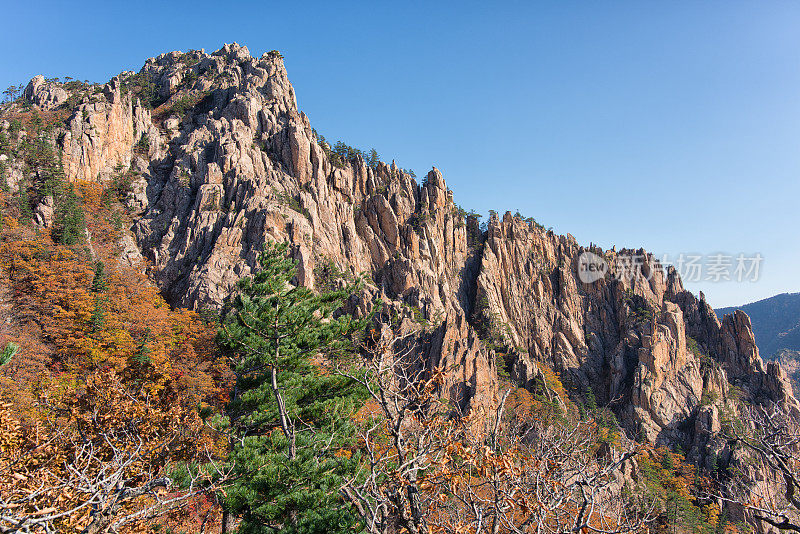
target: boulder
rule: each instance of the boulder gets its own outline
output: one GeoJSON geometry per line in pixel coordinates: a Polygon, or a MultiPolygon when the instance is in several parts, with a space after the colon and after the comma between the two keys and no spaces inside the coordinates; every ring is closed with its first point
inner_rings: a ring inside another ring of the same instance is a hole
{"type": "Polygon", "coordinates": [[[42,110],[49,110],[57,108],[67,100],[69,96],[66,90],[56,83],[47,83],[43,75],[37,75],[28,83],[23,93],[23,98],[27,101],[35,105],[42,110]]]}
{"type": "Polygon", "coordinates": [[[48,228],[52,226],[54,215],[54,201],[52,196],[45,196],[37,206],[34,211],[34,217],[33,219],[36,225],[43,228],[48,228]]]}

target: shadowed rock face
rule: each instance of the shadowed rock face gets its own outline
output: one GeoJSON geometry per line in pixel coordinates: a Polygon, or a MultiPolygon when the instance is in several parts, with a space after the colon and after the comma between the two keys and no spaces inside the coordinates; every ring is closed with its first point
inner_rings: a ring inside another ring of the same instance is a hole
{"type": "Polygon", "coordinates": [[[516,348],[512,362],[512,374],[521,384],[529,384],[536,372],[535,361],[546,362],[556,370],[578,399],[590,389],[599,402],[611,406],[630,435],[656,443],[682,446],[696,462],[706,461],[706,446],[724,454],[725,444],[720,440],[708,441],[720,428],[720,406],[729,397],[733,387],[736,394],[757,402],[772,401],[797,409],[785,374],[777,364],[765,364],[759,357],[747,315],[739,311],[719,321],[701,293],[700,300],[684,289],[675,269],[663,269],[644,250],[592,251],[604,257],[616,276],[619,265],[630,264],[633,258],[642,258],[641,277],[609,276],[585,285],[578,275],[578,259],[587,249],[579,246],[571,236],[557,236],[506,214],[503,218],[491,218],[476,289],[478,306],[487,308],[512,347],[516,348]]]}
{"type": "Polygon", "coordinates": [[[258,251],[266,240],[288,241],[298,265],[298,283],[311,287],[325,287],[330,266],[351,274],[368,273],[370,281],[347,309],[364,314],[378,298],[389,315],[394,314],[407,331],[418,331],[420,361],[449,369],[446,391],[466,409],[491,410],[497,403],[498,383],[494,348],[501,349],[515,381],[531,387],[538,377],[536,361],[557,370],[576,400],[582,400],[590,388],[600,404],[609,404],[631,436],[684,447],[697,462],[704,462],[704,447],[721,450],[726,446],[712,437],[720,426],[719,406],[706,398],[727,399],[732,387],[754,400],[768,399],[795,407],[785,374],[774,363],[765,366],[758,353],[747,316],[739,311],[720,322],[701,294],[699,300],[684,289],[676,272],[663,270],[645,251],[593,251],[613,265],[619,259],[643,257],[642,277],[618,279],[610,274],[590,284],[580,282],[577,258],[586,251],[570,236],[560,236],[507,214],[490,219],[482,243],[468,245],[465,221],[438,169],[430,171],[421,185],[393,163],[369,167],[360,156],[338,168],[317,140],[307,117],[299,110],[280,55],[272,53],[253,59],[246,48],[233,44],[212,54],[172,52],[147,61],[139,74],[125,73],[106,85],[102,100],[79,105],[61,142],[65,169],[71,179],[103,180],[122,168],[137,172],[129,205],[139,214],[132,231],[154,279],[174,304],[196,308],[219,306],[240,278],[253,271],[258,251]],[[151,112],[127,89],[133,76],[149,79],[160,105],[151,112]]]}

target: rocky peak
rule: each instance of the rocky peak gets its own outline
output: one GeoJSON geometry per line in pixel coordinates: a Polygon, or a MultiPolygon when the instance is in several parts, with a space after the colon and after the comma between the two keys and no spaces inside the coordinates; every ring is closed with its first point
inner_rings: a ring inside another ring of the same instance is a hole
{"type": "MultiPolygon", "coordinates": [[[[327,289],[340,277],[368,276],[365,290],[348,305],[352,313],[366,313],[377,299],[390,324],[417,333],[420,358],[429,366],[440,364],[449,368],[447,392],[466,409],[491,410],[497,401],[498,378],[495,361],[502,361],[517,384],[532,388],[540,379],[540,364],[555,369],[577,403],[590,393],[602,404],[611,407],[630,436],[683,447],[700,463],[719,426],[718,414],[734,389],[754,401],[768,398],[796,407],[784,373],[776,366],[762,363],[747,316],[738,312],[719,321],[701,293],[699,299],[684,289],[675,269],[663,268],[646,250],[604,250],[549,231],[531,219],[493,214],[482,234],[473,220],[467,239],[467,222],[439,170],[433,168],[420,183],[393,163],[370,162],[357,154],[342,157],[316,135],[307,116],[299,110],[280,54],[273,51],[254,59],[246,48],[233,43],[209,55],[202,51],[172,52],[148,59],[138,73],[124,72],[101,88],[81,94],[60,143],[65,170],[71,180],[106,180],[127,172],[134,180],[128,204],[137,217],[131,231],[153,278],[173,304],[195,308],[218,308],[240,278],[253,271],[260,248],[266,240],[288,241],[298,265],[297,284],[327,289]],[[578,261],[583,253],[593,253],[611,265],[608,275],[586,284],[578,276],[578,261]],[[641,276],[620,276],[619,265],[637,263],[641,276]]],[[[25,96],[43,107],[59,99],[37,76],[25,96]]]]}
{"type": "Polygon", "coordinates": [[[779,353],[775,359],[775,361],[781,369],[785,370],[791,382],[795,397],[800,396],[800,351],[784,349],[779,353]]]}
{"type": "Polygon", "coordinates": [[[23,93],[23,99],[43,110],[50,110],[56,108],[65,102],[68,97],[67,91],[58,84],[47,82],[43,75],[38,75],[30,80],[23,93]]]}

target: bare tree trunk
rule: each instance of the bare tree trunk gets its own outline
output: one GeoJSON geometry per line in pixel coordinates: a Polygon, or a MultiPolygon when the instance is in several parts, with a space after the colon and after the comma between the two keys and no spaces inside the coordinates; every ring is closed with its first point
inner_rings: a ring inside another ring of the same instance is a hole
{"type": "MultiPolygon", "coordinates": [[[[276,401],[280,418],[280,423],[284,434],[289,442],[290,447],[289,454],[289,460],[295,459],[296,455],[296,445],[294,424],[287,412],[284,400],[279,389],[277,379],[277,367],[273,364],[271,370],[271,385],[276,401]]],[[[276,348],[275,361],[278,362],[279,352],[279,348],[278,341],[276,338],[276,348]]],[[[277,318],[276,320],[276,330],[277,328],[277,318]]]]}
{"type": "Polygon", "coordinates": [[[228,511],[223,509],[221,523],[221,531],[220,529],[221,534],[225,534],[231,531],[231,517],[228,511]]]}

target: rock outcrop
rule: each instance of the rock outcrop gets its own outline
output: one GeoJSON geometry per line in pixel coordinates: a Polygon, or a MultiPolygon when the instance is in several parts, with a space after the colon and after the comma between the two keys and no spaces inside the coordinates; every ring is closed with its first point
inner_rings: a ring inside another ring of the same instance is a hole
{"type": "Polygon", "coordinates": [[[27,85],[23,93],[23,98],[43,110],[49,110],[54,109],[66,102],[69,96],[66,90],[57,84],[49,82],[41,75],[36,75],[27,85]]]}
{"type": "MultiPolygon", "coordinates": [[[[298,110],[280,56],[267,54],[256,60],[238,46],[227,46],[213,55],[200,58],[195,67],[205,76],[226,77],[236,84],[210,90],[194,113],[187,113],[175,127],[166,123],[178,117],[169,114],[163,128],[150,138],[158,165],[150,165],[147,174],[147,209],[135,228],[140,245],[152,263],[154,277],[177,304],[198,307],[219,305],[236,283],[254,267],[258,251],[266,240],[290,241],[299,266],[298,281],[312,288],[323,282],[326,263],[353,276],[367,272],[374,282],[367,289],[388,303],[400,304],[424,321],[437,321],[439,350],[429,354],[430,361],[455,365],[453,374],[471,385],[463,402],[472,403],[479,397],[486,408],[494,401],[496,385],[493,363],[467,324],[466,297],[468,251],[464,225],[439,170],[431,170],[422,186],[392,163],[369,166],[359,157],[337,168],[317,140],[306,116],[298,110]]],[[[174,91],[182,74],[166,56],[145,65],[163,91],[174,91]]]]}
{"type": "Polygon", "coordinates": [[[631,437],[669,446],[680,445],[694,461],[704,462],[709,437],[720,430],[720,410],[734,387],[737,394],[757,402],[769,400],[797,410],[785,374],[772,363],[765,365],[759,356],[747,316],[740,311],[719,321],[701,293],[699,300],[683,288],[675,269],[665,268],[643,250],[606,251],[579,246],[571,236],[559,236],[507,213],[503,218],[491,217],[477,282],[477,311],[513,351],[511,370],[518,383],[529,383],[536,371],[535,361],[545,362],[558,372],[576,399],[585,398],[589,390],[598,402],[612,408],[631,437]],[[593,283],[583,283],[579,275],[579,259],[585,252],[597,255],[609,266],[609,273],[593,283]]]}
{"type": "Polygon", "coordinates": [[[37,225],[41,227],[47,228],[52,225],[54,214],[54,200],[52,196],[48,195],[43,198],[34,211],[34,220],[37,225]]]}
{"type": "MultiPolygon", "coordinates": [[[[407,329],[418,332],[422,362],[448,368],[447,392],[465,409],[491,410],[498,400],[497,355],[501,353],[512,377],[519,385],[534,387],[541,363],[553,367],[578,403],[591,392],[598,402],[611,408],[631,437],[683,447],[697,463],[708,462],[706,451],[725,448],[714,436],[719,430],[722,405],[734,392],[756,402],[767,399],[797,409],[785,374],[774,364],[765,365],[759,356],[747,316],[738,312],[719,321],[705,299],[685,291],[675,270],[664,268],[643,250],[608,251],[580,246],[572,236],[560,236],[510,214],[492,217],[482,235],[473,220],[468,239],[467,223],[438,169],[431,170],[420,184],[393,162],[369,165],[358,154],[345,162],[318,138],[305,114],[299,111],[281,56],[275,51],[253,59],[246,48],[233,44],[214,52],[174,52],[149,59],[139,73],[123,73],[75,109],[60,145],[65,171],[71,180],[106,180],[125,172],[134,177],[128,204],[138,217],[131,231],[153,278],[173,304],[195,308],[218,308],[240,279],[255,268],[259,250],[267,240],[287,241],[298,264],[297,282],[310,287],[327,287],[332,272],[352,277],[365,273],[369,280],[352,311],[364,314],[375,299],[407,329]],[[608,274],[585,284],[578,273],[582,254],[591,252],[610,266],[608,274]]],[[[45,108],[60,97],[34,78],[25,97],[45,108]]],[[[124,243],[126,261],[140,261],[130,239],[124,243]]]]}
{"type": "Polygon", "coordinates": [[[794,394],[796,398],[800,395],[800,351],[784,350],[777,355],[775,361],[788,375],[792,384],[794,394]]]}

